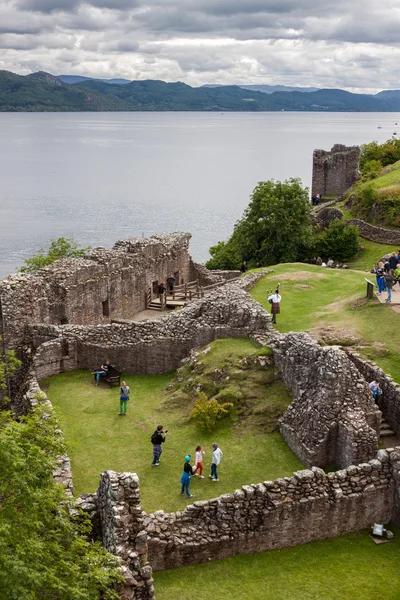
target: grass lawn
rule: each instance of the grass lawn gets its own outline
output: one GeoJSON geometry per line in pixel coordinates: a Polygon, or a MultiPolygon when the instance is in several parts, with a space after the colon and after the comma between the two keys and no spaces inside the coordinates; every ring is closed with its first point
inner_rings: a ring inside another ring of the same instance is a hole
{"type": "MultiPolygon", "coordinates": [[[[218,441],[224,453],[220,470],[220,483],[214,483],[207,478],[203,480],[192,479],[191,490],[197,500],[207,499],[235,490],[245,484],[254,483],[287,475],[303,466],[278,433],[266,433],[256,426],[240,427],[233,421],[221,421],[214,433],[208,433],[198,430],[195,424],[187,419],[188,407],[164,401],[170,396],[165,387],[171,382],[174,374],[151,376],[125,376],[126,380],[132,391],[126,418],[119,416],[119,388],[110,389],[105,383],[94,387],[93,378],[86,370],[59,375],[43,382],[48,396],[56,411],[69,448],[76,494],[95,491],[98,485],[100,472],[107,469],[137,472],[139,476],[143,509],[150,512],[160,509],[168,511],[182,510],[190,502],[178,495],[184,458],[189,453],[194,458],[196,445],[201,444],[206,452],[204,463],[208,477],[211,460],[211,442],[218,441]],[[151,435],[159,422],[169,431],[159,468],[151,466],[152,454],[151,435]]],[[[217,365],[220,356],[230,354],[235,356],[256,352],[258,347],[248,340],[242,339],[217,340],[214,356],[217,365]]],[[[212,360],[213,355],[211,351],[207,356],[208,361],[212,360]]]]}
{"type": "MultiPolygon", "coordinates": [[[[360,303],[360,299],[365,298],[366,292],[365,273],[349,270],[330,269],[297,263],[299,264],[282,264],[275,267],[273,273],[261,279],[251,291],[252,296],[268,310],[267,293],[279,283],[282,297],[281,312],[277,319],[277,329],[282,332],[299,331],[322,328],[330,325],[352,332],[363,340],[363,347],[358,350],[361,354],[376,361],[386,372],[391,374],[396,381],[400,382],[400,340],[397,330],[399,315],[391,307],[381,304],[376,300],[360,303]]],[[[395,294],[400,294],[397,288],[395,294]]]]}
{"type": "Polygon", "coordinates": [[[233,600],[239,598],[243,600],[375,600],[380,597],[389,600],[398,600],[400,596],[400,530],[392,527],[397,539],[387,544],[375,545],[366,532],[352,534],[329,540],[257,554],[237,557],[185,568],[155,573],[156,593],[164,600],[175,600],[179,598],[186,600],[233,600]]]}
{"type": "Polygon", "coordinates": [[[399,248],[396,246],[392,246],[384,244],[380,244],[372,241],[361,238],[362,249],[355,258],[352,259],[348,264],[353,269],[365,271],[370,271],[375,265],[381,257],[388,253],[395,252],[397,253],[399,248]]]}

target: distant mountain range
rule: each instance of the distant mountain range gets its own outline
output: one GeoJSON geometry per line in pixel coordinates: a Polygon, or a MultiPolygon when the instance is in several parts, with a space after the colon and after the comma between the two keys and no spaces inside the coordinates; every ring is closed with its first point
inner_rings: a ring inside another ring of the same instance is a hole
{"type": "MultiPolygon", "coordinates": [[[[294,87],[282,85],[267,85],[245,84],[237,84],[240,88],[252,91],[256,91],[269,94],[280,91],[285,92],[290,92],[295,91],[302,92],[306,93],[316,91],[321,88],[309,87],[294,87]]],[[[201,87],[209,87],[213,88],[218,87],[224,87],[219,84],[206,84],[201,87]]]]}
{"type": "Polygon", "coordinates": [[[305,92],[306,87],[299,91],[275,91],[266,93],[255,89],[244,89],[240,86],[192,87],[180,82],[168,83],[162,81],[146,80],[128,82],[122,79],[110,80],[82,79],[77,76],[64,75],[59,77],[43,72],[22,76],[6,71],[0,71],[0,111],[18,112],[31,111],[220,111],[244,111],[248,112],[273,111],[369,112],[400,112],[400,90],[386,90],[375,95],[355,94],[337,89],[327,89],[305,92]],[[78,77],[78,82],[70,80],[78,77]],[[65,83],[66,77],[71,82],[65,83]]]}

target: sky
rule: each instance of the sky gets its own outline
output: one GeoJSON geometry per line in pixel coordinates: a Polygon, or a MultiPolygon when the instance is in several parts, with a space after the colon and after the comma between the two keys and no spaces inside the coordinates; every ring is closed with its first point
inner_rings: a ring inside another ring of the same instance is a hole
{"type": "Polygon", "coordinates": [[[384,89],[400,89],[400,0],[209,0],[0,0],[0,69],[9,70],[22,75],[41,70],[56,74],[88,75],[94,77],[121,77],[129,79],[161,79],[167,81],[183,81],[194,87],[208,83],[231,84],[275,84],[337,88],[358,92],[372,93],[384,89]]]}

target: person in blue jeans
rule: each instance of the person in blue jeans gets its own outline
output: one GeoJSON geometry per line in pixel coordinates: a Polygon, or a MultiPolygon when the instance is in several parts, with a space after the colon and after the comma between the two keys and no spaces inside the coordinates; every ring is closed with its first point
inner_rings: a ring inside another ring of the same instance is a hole
{"type": "Polygon", "coordinates": [[[182,476],[180,481],[182,485],[181,490],[181,496],[186,492],[187,497],[190,498],[194,497],[190,492],[190,484],[191,478],[193,474],[193,469],[190,464],[191,456],[187,455],[185,459],[182,476]]]}
{"type": "Polygon", "coordinates": [[[217,468],[221,461],[223,454],[217,443],[213,443],[212,445],[213,451],[212,456],[211,473],[208,477],[214,482],[218,482],[219,480],[218,475],[217,468]]]}
{"type": "Polygon", "coordinates": [[[101,366],[99,370],[94,371],[96,383],[97,386],[100,382],[100,378],[106,375],[110,369],[111,365],[109,360],[108,360],[103,364],[101,366]]]}
{"type": "Polygon", "coordinates": [[[392,299],[392,289],[394,282],[394,273],[392,269],[391,269],[385,274],[384,281],[385,279],[385,284],[388,296],[387,295],[386,303],[390,303],[392,299]]]}
{"type": "Polygon", "coordinates": [[[156,430],[154,432],[151,437],[151,442],[153,445],[153,457],[152,466],[159,466],[160,462],[160,457],[162,453],[162,445],[165,441],[168,430],[164,430],[162,425],[158,425],[156,430]]]}

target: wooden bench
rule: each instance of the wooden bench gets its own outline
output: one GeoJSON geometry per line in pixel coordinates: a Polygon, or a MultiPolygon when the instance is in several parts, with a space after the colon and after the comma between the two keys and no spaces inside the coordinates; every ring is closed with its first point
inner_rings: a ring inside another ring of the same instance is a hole
{"type": "MultiPolygon", "coordinates": [[[[100,382],[103,381],[109,383],[110,387],[114,385],[116,385],[120,386],[121,378],[122,373],[115,368],[116,367],[111,366],[108,371],[107,374],[100,377],[100,382]]],[[[96,379],[96,375],[94,375],[95,381],[96,379]]]]}

